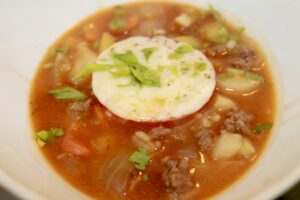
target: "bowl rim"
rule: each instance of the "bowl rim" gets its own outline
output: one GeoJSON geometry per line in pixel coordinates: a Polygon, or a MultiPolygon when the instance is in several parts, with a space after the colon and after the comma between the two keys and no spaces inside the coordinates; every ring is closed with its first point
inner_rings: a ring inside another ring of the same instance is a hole
{"type": "MultiPolygon", "coordinates": [[[[230,189],[237,184],[257,166],[261,161],[263,156],[265,156],[267,150],[270,146],[274,138],[275,133],[279,132],[279,129],[281,125],[280,123],[282,120],[282,114],[284,102],[283,95],[283,81],[282,77],[277,77],[273,76],[274,82],[276,82],[276,92],[278,100],[277,99],[276,122],[276,130],[274,129],[259,158],[250,168],[250,169],[232,184],[225,188],[225,190],[221,191],[212,197],[217,197],[230,189]],[[281,108],[279,104],[280,104],[281,102],[281,108]]],[[[287,190],[300,179],[300,166],[297,166],[287,173],[285,177],[280,182],[278,181],[273,183],[265,189],[256,194],[255,199],[269,199],[273,197],[277,196],[281,194],[287,190]]],[[[45,199],[45,197],[41,196],[38,192],[26,186],[21,184],[11,176],[2,169],[0,169],[0,184],[14,195],[22,199],[28,199],[32,200],[37,199],[45,199]]],[[[98,10],[90,13],[68,28],[66,29],[68,30],[78,23],[94,13],[106,8],[109,6],[102,6],[98,10]]],[[[186,2],[182,0],[171,0],[174,2],[186,4],[194,6],[199,6],[200,2],[190,3],[190,1],[186,2]]],[[[273,52],[271,48],[263,48],[265,52],[269,51],[273,60],[273,52]]],[[[137,0],[126,0],[121,2],[123,3],[137,2],[137,0]]],[[[260,44],[261,44],[261,40],[256,37],[252,37],[260,44]]],[[[142,0],[145,1],[150,1],[159,2],[159,0],[142,0]]],[[[266,56],[269,61],[269,54],[269,52],[266,56]]],[[[110,6],[117,4],[115,3],[110,3],[110,6]]],[[[275,72],[271,68],[272,73],[275,72]]],[[[267,46],[271,47],[268,43],[267,46]]],[[[279,63],[276,60],[275,63],[279,63]]],[[[280,71],[280,68],[276,69],[280,71]]],[[[253,34],[248,34],[251,36],[253,34]]]]}

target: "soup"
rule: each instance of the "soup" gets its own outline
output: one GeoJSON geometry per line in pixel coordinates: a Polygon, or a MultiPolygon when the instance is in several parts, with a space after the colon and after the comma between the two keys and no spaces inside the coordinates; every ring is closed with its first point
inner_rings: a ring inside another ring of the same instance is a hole
{"type": "Polygon", "coordinates": [[[212,6],[204,10],[187,5],[170,2],[140,2],[117,6],[100,11],[82,21],[66,33],[51,46],[40,64],[32,84],[30,99],[30,114],[36,141],[44,155],[59,174],[76,188],[96,199],[204,199],[217,194],[239,179],[255,162],[261,154],[269,138],[275,117],[276,95],[272,77],[267,61],[257,44],[244,34],[245,29],[228,23],[212,6]]]}

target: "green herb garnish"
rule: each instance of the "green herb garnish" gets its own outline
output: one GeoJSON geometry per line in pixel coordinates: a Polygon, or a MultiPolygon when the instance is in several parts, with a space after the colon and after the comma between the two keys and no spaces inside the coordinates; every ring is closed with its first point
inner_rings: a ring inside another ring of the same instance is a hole
{"type": "Polygon", "coordinates": [[[53,63],[46,63],[43,67],[46,69],[53,67],[53,63]]]}
{"type": "Polygon", "coordinates": [[[178,59],[180,58],[186,53],[192,52],[194,49],[192,46],[184,44],[184,45],[179,46],[175,51],[174,53],[169,54],[168,58],[171,59],[178,59]]]}
{"type": "Polygon", "coordinates": [[[271,123],[259,123],[261,124],[257,124],[255,129],[255,133],[260,133],[267,130],[271,129],[273,126],[273,124],[271,123]]]}
{"type": "Polygon", "coordinates": [[[149,179],[149,178],[147,174],[145,174],[143,175],[143,179],[146,183],[149,179]]]}
{"type": "Polygon", "coordinates": [[[174,59],[172,60],[176,59],[179,59],[183,57],[183,54],[172,53],[168,55],[169,60],[170,59],[174,59]]]}
{"type": "Polygon", "coordinates": [[[131,76],[131,71],[129,67],[121,65],[117,66],[116,65],[116,69],[117,70],[113,71],[110,72],[113,78],[117,78],[122,77],[131,76]]]}
{"type": "Polygon", "coordinates": [[[149,86],[156,87],[160,87],[161,85],[159,73],[155,70],[148,69],[148,68],[144,66],[139,64],[134,64],[136,65],[131,65],[131,69],[132,73],[137,80],[144,85],[149,86]]]}
{"type": "Polygon", "coordinates": [[[55,136],[63,136],[64,135],[64,131],[61,129],[57,128],[53,128],[49,130],[51,131],[50,132],[55,136]]]}
{"type": "Polygon", "coordinates": [[[128,12],[127,11],[123,6],[119,5],[117,5],[116,7],[115,5],[114,15],[115,17],[119,17],[124,15],[128,12]]]}
{"type": "Polygon", "coordinates": [[[236,30],[237,34],[240,35],[244,33],[246,29],[244,28],[246,27],[238,27],[236,30]]]}
{"type": "Polygon", "coordinates": [[[126,84],[119,84],[118,87],[127,87],[132,86],[139,85],[139,81],[138,83],[137,80],[133,78],[131,78],[130,82],[126,84]]]}
{"type": "Polygon", "coordinates": [[[208,14],[212,14],[216,21],[221,22],[222,20],[221,13],[220,15],[219,11],[217,11],[211,4],[209,5],[208,14]]]}
{"type": "Polygon", "coordinates": [[[127,51],[129,52],[119,54],[117,53],[112,53],[113,59],[119,61],[117,62],[121,62],[129,67],[131,71],[131,75],[139,82],[143,85],[148,86],[156,87],[160,87],[161,83],[159,74],[157,70],[153,70],[139,63],[137,58],[131,51],[127,51]]]}
{"type": "Polygon", "coordinates": [[[123,7],[119,5],[115,6],[115,11],[114,9],[113,17],[109,24],[109,28],[113,30],[117,30],[117,29],[121,28],[126,25],[127,21],[125,19],[121,18],[123,15],[127,14],[127,10],[123,7]]]}
{"type": "Polygon", "coordinates": [[[71,87],[63,87],[65,88],[50,90],[48,93],[55,97],[56,99],[61,100],[72,100],[77,101],[84,100],[86,97],[86,95],[78,90],[71,87]]]}
{"type": "Polygon", "coordinates": [[[157,97],[153,98],[153,101],[159,105],[160,106],[164,106],[166,103],[167,99],[166,98],[162,98],[157,97]]]}
{"type": "Polygon", "coordinates": [[[145,170],[149,162],[150,158],[145,148],[141,148],[137,151],[136,151],[129,156],[129,161],[133,163],[136,169],[141,170],[145,170]]]}
{"type": "Polygon", "coordinates": [[[100,45],[100,40],[98,39],[94,41],[92,46],[94,50],[95,49],[98,49],[100,45]]]}
{"type": "Polygon", "coordinates": [[[86,76],[94,72],[110,70],[111,69],[116,66],[109,64],[89,64],[87,65],[76,74],[74,78],[78,79],[86,76]]]}
{"type": "Polygon", "coordinates": [[[64,46],[60,48],[56,48],[56,52],[59,53],[65,54],[69,51],[69,47],[68,46],[64,46]]]}
{"type": "Polygon", "coordinates": [[[110,21],[109,26],[109,28],[113,30],[117,30],[117,29],[121,28],[126,25],[127,21],[126,23],[126,20],[118,18],[114,18],[114,19],[110,21]]]}
{"type": "Polygon", "coordinates": [[[154,48],[146,48],[142,49],[142,51],[144,55],[146,60],[150,59],[149,58],[156,49],[157,48],[152,47],[154,48]]]}
{"type": "Polygon", "coordinates": [[[54,141],[56,137],[62,136],[64,135],[64,131],[61,129],[57,128],[53,128],[49,130],[42,130],[37,133],[36,132],[35,138],[36,136],[36,140],[39,146],[42,147],[47,143],[53,142],[54,141]]]}
{"type": "Polygon", "coordinates": [[[179,93],[175,98],[176,101],[179,101],[181,99],[181,95],[179,93]]]}
{"type": "Polygon", "coordinates": [[[193,51],[194,49],[192,46],[184,44],[184,45],[179,46],[175,51],[175,53],[182,54],[188,53],[193,51]]]}
{"type": "Polygon", "coordinates": [[[158,66],[157,69],[161,74],[164,70],[169,70],[174,76],[178,76],[178,70],[177,66],[173,65],[169,65],[171,66],[158,66]]]}
{"type": "Polygon", "coordinates": [[[204,71],[206,69],[207,65],[205,62],[199,62],[195,64],[194,67],[194,71],[193,76],[198,76],[200,72],[204,71]]]}

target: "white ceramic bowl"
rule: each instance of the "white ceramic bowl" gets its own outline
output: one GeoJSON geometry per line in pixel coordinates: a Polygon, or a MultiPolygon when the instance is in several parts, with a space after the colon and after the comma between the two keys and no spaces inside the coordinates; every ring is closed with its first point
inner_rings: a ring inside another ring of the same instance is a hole
{"type": "MultiPolygon", "coordinates": [[[[117,0],[113,2],[94,0],[87,1],[73,0],[28,0],[24,1],[12,0],[0,1],[0,88],[1,103],[0,108],[0,180],[1,184],[22,198],[31,200],[40,199],[62,199],[66,200],[87,199],[88,197],[78,191],[64,181],[48,164],[38,150],[32,138],[28,114],[28,94],[30,86],[30,81],[47,47],[58,37],[81,19],[102,7],[126,1],[122,0],[117,0]]],[[[262,1],[254,0],[235,1],[229,0],[194,1],[184,1],[205,6],[210,2],[223,12],[225,16],[235,23],[246,25],[247,33],[259,41],[266,53],[275,76],[279,97],[279,112],[278,125],[274,130],[274,135],[265,153],[253,169],[236,184],[217,197],[217,199],[228,200],[243,199],[269,199],[281,193],[298,180],[300,176],[300,161],[298,153],[300,152],[300,119],[300,61],[299,57],[300,47],[300,1],[290,0],[266,0],[262,1]]]]}

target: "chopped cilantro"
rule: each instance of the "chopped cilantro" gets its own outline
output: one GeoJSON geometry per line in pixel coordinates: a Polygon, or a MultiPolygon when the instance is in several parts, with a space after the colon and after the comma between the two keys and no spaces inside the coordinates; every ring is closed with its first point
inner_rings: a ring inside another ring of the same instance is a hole
{"type": "Polygon", "coordinates": [[[239,34],[239,35],[244,33],[245,31],[245,27],[238,27],[236,30],[237,34],[239,34]]]}
{"type": "Polygon", "coordinates": [[[157,98],[153,98],[153,101],[159,105],[160,106],[164,106],[166,103],[166,98],[155,97],[157,98]]]}
{"type": "Polygon", "coordinates": [[[184,45],[179,46],[175,51],[175,53],[182,54],[188,53],[193,51],[194,49],[192,46],[184,44],[184,45]]]}
{"type": "Polygon", "coordinates": [[[38,138],[36,138],[36,143],[37,141],[38,146],[42,147],[46,145],[46,143],[40,139],[38,138]]]}
{"type": "Polygon", "coordinates": [[[88,75],[94,72],[103,71],[105,71],[113,68],[114,66],[115,65],[105,64],[88,64],[77,73],[74,78],[78,79],[88,75]]]}
{"type": "Polygon", "coordinates": [[[121,28],[125,26],[127,23],[127,21],[123,18],[121,17],[127,14],[128,12],[125,8],[119,5],[117,5],[114,10],[113,17],[109,24],[109,28],[112,30],[116,30],[121,28]]]}
{"type": "Polygon", "coordinates": [[[167,69],[171,71],[173,75],[177,76],[178,75],[178,71],[176,66],[167,66],[167,69]]]}
{"type": "Polygon", "coordinates": [[[190,70],[191,69],[191,65],[184,64],[186,65],[182,65],[180,69],[181,72],[186,72],[190,70]]]}
{"type": "Polygon", "coordinates": [[[205,62],[199,62],[195,64],[194,67],[194,71],[193,76],[198,76],[200,72],[204,71],[206,69],[207,65],[205,62]]]}
{"type": "Polygon", "coordinates": [[[149,178],[147,174],[145,174],[143,175],[143,179],[146,183],[149,179],[149,178]]]}
{"type": "Polygon", "coordinates": [[[161,85],[160,77],[158,71],[156,70],[150,69],[147,67],[139,63],[137,58],[131,51],[127,51],[129,52],[119,54],[115,53],[114,52],[112,56],[113,56],[115,60],[118,60],[118,62],[121,62],[129,67],[131,71],[131,75],[139,82],[143,85],[147,86],[158,87],[161,85]]]}
{"type": "Polygon", "coordinates": [[[175,98],[176,101],[179,101],[181,99],[181,95],[179,93],[175,98]]]}
{"type": "Polygon", "coordinates": [[[131,71],[130,68],[125,66],[125,67],[121,65],[119,67],[118,65],[115,71],[112,71],[110,72],[113,78],[116,78],[129,76],[131,75],[131,71]]]}
{"type": "Polygon", "coordinates": [[[231,40],[236,40],[235,37],[234,37],[231,35],[230,34],[225,27],[221,27],[223,28],[220,28],[218,34],[216,36],[215,41],[219,43],[225,43],[231,40]]]}
{"type": "Polygon", "coordinates": [[[219,11],[217,11],[211,4],[209,5],[208,14],[214,15],[212,16],[214,17],[216,21],[221,22],[222,20],[221,13],[220,15],[219,11]]]}
{"type": "Polygon", "coordinates": [[[145,170],[149,162],[150,158],[145,148],[141,148],[137,151],[136,151],[129,156],[129,161],[133,163],[136,169],[141,170],[145,170]]]}
{"type": "Polygon", "coordinates": [[[55,97],[56,99],[61,100],[72,100],[77,101],[84,100],[86,97],[86,95],[78,90],[71,87],[65,87],[63,88],[51,90],[48,93],[55,97]]]}
{"type": "Polygon", "coordinates": [[[215,23],[206,24],[202,30],[202,31],[206,39],[213,42],[222,44],[226,43],[230,41],[238,41],[244,29],[243,28],[237,29],[235,34],[231,34],[223,24],[219,22],[213,22],[215,23]]]}
{"type": "Polygon", "coordinates": [[[152,47],[154,48],[146,48],[142,49],[142,51],[144,55],[146,60],[150,59],[149,58],[156,49],[157,48],[152,47]]]}
{"type": "Polygon", "coordinates": [[[54,140],[54,135],[50,132],[52,131],[41,130],[43,131],[38,131],[40,132],[36,133],[36,137],[42,141],[46,143],[51,142],[54,140]]]}
{"type": "Polygon", "coordinates": [[[53,67],[53,63],[46,63],[43,67],[46,69],[53,67]]]}
{"type": "Polygon", "coordinates": [[[168,55],[169,60],[170,59],[174,59],[172,60],[176,59],[179,59],[183,57],[183,54],[172,53],[168,55]]]}
{"type": "Polygon", "coordinates": [[[169,70],[174,76],[178,76],[178,71],[177,66],[173,65],[169,65],[171,66],[158,66],[157,69],[160,73],[164,71],[165,70],[169,70]]]}
{"type": "Polygon", "coordinates": [[[98,39],[94,41],[92,46],[94,49],[98,49],[100,45],[100,40],[98,39]]]}
{"type": "Polygon", "coordinates": [[[119,5],[117,5],[116,7],[115,5],[114,15],[115,17],[119,17],[124,15],[128,12],[127,11],[123,6],[119,5]]]}
{"type": "Polygon", "coordinates": [[[135,64],[139,63],[137,58],[133,53],[132,51],[129,51],[125,53],[115,53],[113,54],[114,58],[115,58],[124,63],[127,65],[135,64]]]}
{"type": "Polygon", "coordinates": [[[68,46],[64,46],[60,48],[56,48],[56,52],[59,53],[65,54],[69,51],[69,47],[68,46]]]}
{"type": "Polygon", "coordinates": [[[50,132],[55,136],[63,136],[64,135],[64,131],[61,129],[57,128],[53,128],[49,130],[51,131],[50,132]]]}
{"type": "Polygon", "coordinates": [[[160,87],[161,85],[160,77],[158,72],[155,70],[148,69],[148,68],[140,64],[130,65],[132,73],[136,79],[144,85],[149,86],[156,87],[160,87]]]}
{"type": "Polygon", "coordinates": [[[255,133],[260,133],[267,130],[271,129],[273,126],[273,124],[271,123],[259,123],[261,124],[257,124],[255,129],[255,133]]]}
{"type": "Polygon", "coordinates": [[[64,131],[61,129],[57,128],[53,128],[49,130],[42,130],[35,134],[36,139],[37,143],[40,147],[42,147],[47,143],[53,142],[54,141],[56,137],[62,136],[64,135],[64,131]]]}
{"type": "Polygon", "coordinates": [[[115,18],[111,20],[109,24],[109,28],[113,30],[117,30],[117,29],[121,28],[126,25],[127,21],[126,23],[126,20],[118,18],[115,18]]]}
{"type": "Polygon", "coordinates": [[[169,54],[168,58],[171,59],[178,59],[180,58],[186,53],[192,52],[194,49],[192,46],[184,44],[185,45],[182,45],[177,48],[176,49],[174,53],[169,54]]]}
{"type": "Polygon", "coordinates": [[[126,87],[138,85],[140,84],[135,80],[137,79],[131,78],[130,82],[125,84],[119,84],[118,87],[126,87]]]}
{"type": "Polygon", "coordinates": [[[131,78],[130,82],[125,84],[119,84],[118,87],[123,87],[134,86],[140,84],[135,80],[137,79],[131,78]]]}

